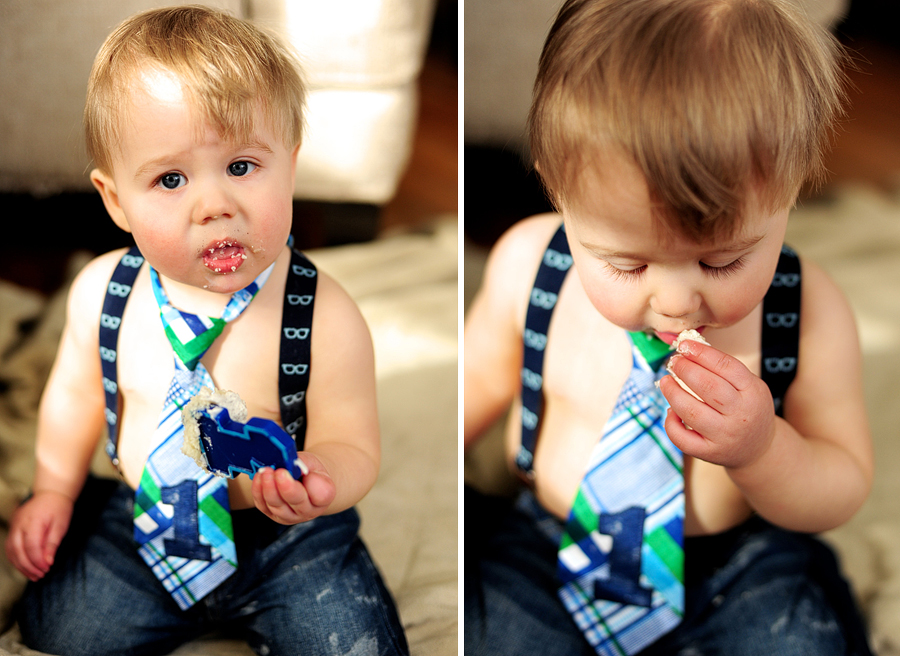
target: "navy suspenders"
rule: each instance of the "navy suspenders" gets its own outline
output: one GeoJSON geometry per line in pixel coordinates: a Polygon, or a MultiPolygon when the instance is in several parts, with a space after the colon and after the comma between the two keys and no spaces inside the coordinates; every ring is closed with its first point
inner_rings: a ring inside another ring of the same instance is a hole
{"type": "Polygon", "coordinates": [[[517,469],[529,479],[533,476],[532,465],[538,434],[543,402],[542,383],[543,363],[549,325],[562,284],[572,264],[572,259],[562,224],[554,235],[544,254],[531,292],[523,336],[524,354],[523,359],[521,397],[521,444],[516,459],[517,469]]]}
{"type": "Polygon", "coordinates": [[[118,470],[119,464],[117,451],[120,405],[117,384],[117,350],[118,334],[124,310],[135,280],[144,260],[137,247],[133,247],[122,257],[114,271],[108,286],[101,315],[99,339],[101,363],[106,402],[106,420],[108,428],[107,454],[118,470]]]}
{"type": "Polygon", "coordinates": [[[776,414],[783,417],[783,400],[789,386],[795,377],[798,360],[799,342],[799,317],[801,302],[801,278],[800,261],[796,253],[787,246],[783,246],[773,280],[763,302],[761,379],[766,382],[772,393],[776,414]]]}
{"type": "MultiPolygon", "coordinates": [[[[300,252],[293,250],[285,289],[280,346],[279,379],[279,398],[282,423],[286,431],[294,437],[298,451],[303,449],[306,431],[306,393],[309,381],[311,360],[311,332],[317,277],[316,267],[300,252]]],[[[101,315],[99,341],[104,390],[106,399],[106,418],[109,437],[106,450],[115,467],[119,465],[117,451],[120,407],[117,384],[117,351],[118,335],[122,316],[139,270],[145,260],[134,246],[121,259],[113,273],[108,286],[101,315]]]]}
{"type": "MultiPolygon", "coordinates": [[[[521,445],[515,460],[519,472],[528,480],[533,479],[533,456],[538,436],[543,403],[542,382],[543,364],[548,330],[559,292],[573,261],[562,224],[552,238],[545,252],[536,275],[527,311],[523,336],[523,359],[521,397],[521,445]]],[[[782,416],[784,396],[795,375],[799,348],[799,320],[801,285],[800,262],[795,252],[785,245],[781,253],[774,278],[763,300],[763,319],[761,343],[761,378],[770,387],[777,415],[782,416]]]]}
{"type": "Polygon", "coordinates": [[[311,360],[311,334],[314,300],[317,283],[317,269],[300,251],[292,250],[292,258],[286,282],[283,310],[279,370],[279,395],[282,424],[287,432],[294,437],[298,450],[303,450],[307,426],[306,417],[306,392],[309,384],[311,360]]]}

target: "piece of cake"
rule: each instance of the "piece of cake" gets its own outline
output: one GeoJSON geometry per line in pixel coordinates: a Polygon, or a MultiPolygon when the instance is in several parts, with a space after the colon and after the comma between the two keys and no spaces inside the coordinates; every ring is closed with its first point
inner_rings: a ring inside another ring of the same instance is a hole
{"type": "Polygon", "coordinates": [[[257,417],[248,418],[246,405],[236,392],[224,390],[213,390],[204,387],[182,408],[182,419],[184,426],[184,439],[181,452],[193,459],[201,469],[219,476],[231,478],[241,473],[246,473],[252,478],[260,468],[286,468],[297,480],[310,472],[297,454],[293,437],[274,421],[257,417]]]}
{"type": "Polygon", "coordinates": [[[181,451],[186,455],[192,458],[200,468],[210,472],[205,452],[200,442],[202,438],[199,421],[202,410],[215,412],[215,408],[226,408],[233,420],[243,422],[247,419],[247,406],[236,392],[225,390],[212,390],[204,386],[182,409],[182,419],[184,426],[184,440],[181,451]]]}
{"type": "MultiPolygon", "coordinates": [[[[672,346],[675,350],[684,341],[694,341],[708,345],[708,343],[699,332],[693,329],[681,331],[672,346]]],[[[699,401],[704,402],[704,400],[697,394],[683,381],[675,374],[671,367],[671,359],[666,363],[666,368],[676,382],[686,391],[699,401]]]]}

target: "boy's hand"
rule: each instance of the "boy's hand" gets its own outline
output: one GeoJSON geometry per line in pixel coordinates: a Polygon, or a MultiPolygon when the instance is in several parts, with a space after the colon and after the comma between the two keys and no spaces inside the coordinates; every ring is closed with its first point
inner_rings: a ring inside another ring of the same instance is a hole
{"type": "Polygon", "coordinates": [[[38,581],[48,572],[54,561],[56,551],[69,526],[74,504],[71,499],[60,493],[47,491],[37,493],[15,511],[12,518],[10,532],[6,545],[6,553],[11,563],[31,581],[38,581]]]}
{"type": "Polygon", "coordinates": [[[277,469],[265,468],[258,471],[252,481],[252,493],[256,507],[273,520],[279,523],[289,525],[311,520],[323,514],[335,497],[336,491],[335,484],[318,458],[308,452],[300,453],[301,460],[309,467],[309,474],[304,475],[301,481],[295,480],[286,469],[277,469]]]}
{"type": "Polygon", "coordinates": [[[665,424],[668,436],[683,453],[716,464],[731,468],[745,467],[757,461],[771,444],[775,431],[775,418],[772,397],[767,385],[738,360],[710,346],[693,341],[684,341],[671,362],[671,370],[706,402],[699,401],[683,390],[670,375],[660,380],[660,388],[671,405],[665,424]]]}

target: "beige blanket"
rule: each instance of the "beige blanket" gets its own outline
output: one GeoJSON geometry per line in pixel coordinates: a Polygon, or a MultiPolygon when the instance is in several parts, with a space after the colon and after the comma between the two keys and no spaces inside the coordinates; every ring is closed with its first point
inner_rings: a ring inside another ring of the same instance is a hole
{"type": "MultiPolygon", "coordinates": [[[[900,372],[900,192],[892,194],[865,187],[846,187],[829,191],[826,196],[805,203],[792,213],[786,241],[802,254],[823,266],[849,297],[857,318],[864,358],[864,382],[876,457],[876,476],[871,496],[857,515],[848,524],[823,536],[837,548],[845,571],[854,588],[869,625],[873,647],[880,656],[900,656],[900,474],[900,384],[897,379],[900,372]]],[[[501,446],[497,429],[466,458],[466,480],[496,492],[510,489],[500,459],[501,446]]],[[[485,254],[467,246],[465,261],[465,287],[467,299],[474,292],[485,254]]]]}
{"type": "MultiPolygon", "coordinates": [[[[359,505],[362,521],[362,534],[395,597],[414,655],[448,656],[457,654],[457,222],[450,216],[427,233],[399,235],[366,244],[307,252],[316,265],[336,278],[357,301],[370,326],[375,344],[383,451],[382,471],[375,487],[359,505]]],[[[36,406],[62,330],[65,289],[50,299],[0,281],[0,540],[5,540],[11,513],[28,488],[32,473],[36,406]]],[[[17,628],[8,626],[11,607],[23,588],[25,581],[0,554],[0,638],[0,656],[38,654],[19,644],[17,628]]],[[[245,644],[213,637],[182,646],[175,655],[235,656],[253,654],[245,644]]],[[[103,456],[95,458],[95,470],[109,472],[103,456]]],[[[83,256],[72,259],[73,271],[85,263],[83,256]]]]}

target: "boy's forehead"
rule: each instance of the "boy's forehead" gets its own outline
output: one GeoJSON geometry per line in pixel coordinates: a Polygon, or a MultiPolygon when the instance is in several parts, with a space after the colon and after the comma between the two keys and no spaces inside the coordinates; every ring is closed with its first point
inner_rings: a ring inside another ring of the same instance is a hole
{"type": "Polygon", "coordinates": [[[587,219],[570,215],[565,218],[571,237],[577,239],[584,248],[603,258],[630,260],[652,260],[663,254],[675,257],[693,254],[700,256],[721,255],[736,255],[749,250],[764,240],[769,232],[772,216],[740,221],[731,232],[711,235],[699,239],[682,231],[678,227],[660,220],[655,220],[649,225],[636,219],[631,225],[610,225],[596,219],[587,219]]]}
{"type": "Polygon", "coordinates": [[[752,242],[757,241],[773,215],[789,209],[769,207],[767,190],[762,186],[748,181],[744,192],[742,205],[730,220],[721,222],[720,229],[713,228],[702,237],[686,233],[683,221],[676,216],[674,211],[654,196],[651,186],[638,165],[633,159],[612,149],[601,153],[594,152],[580,160],[584,164],[566,180],[565,189],[555,190],[562,213],[577,223],[607,223],[609,227],[633,228],[651,233],[661,242],[686,240],[705,247],[715,247],[721,250],[743,250],[752,242]]]}
{"type": "Polygon", "coordinates": [[[141,92],[158,101],[167,103],[180,102],[186,100],[185,88],[181,79],[173,72],[154,66],[147,66],[136,71],[132,76],[133,91],[141,92]]]}
{"type": "Polygon", "coordinates": [[[126,83],[126,92],[121,106],[125,115],[123,125],[128,125],[128,113],[136,108],[172,107],[187,106],[198,138],[212,130],[222,138],[237,144],[252,144],[257,145],[261,143],[260,131],[275,131],[265,112],[265,103],[262,98],[256,103],[251,103],[246,111],[246,119],[227,127],[224,123],[220,123],[210,108],[206,107],[199,93],[191,90],[190,86],[177,73],[155,65],[147,65],[133,71],[126,83]],[[241,133],[237,134],[225,134],[230,126],[233,131],[236,126],[241,133]]]}

